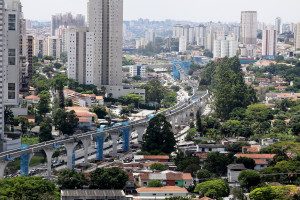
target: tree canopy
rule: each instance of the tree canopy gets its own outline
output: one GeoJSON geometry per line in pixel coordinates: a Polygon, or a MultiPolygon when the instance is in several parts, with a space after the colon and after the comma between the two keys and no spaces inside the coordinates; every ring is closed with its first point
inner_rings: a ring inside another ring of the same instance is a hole
{"type": "Polygon", "coordinates": [[[84,185],[85,186],[88,185],[88,181],[82,173],[79,173],[74,170],[76,169],[64,169],[58,173],[58,178],[57,182],[61,189],[82,189],[84,185]]]}
{"type": "Polygon", "coordinates": [[[222,197],[226,197],[229,195],[230,191],[230,190],[229,186],[227,182],[221,179],[217,179],[215,180],[203,182],[197,185],[194,191],[195,192],[200,194],[200,197],[209,197],[215,199],[221,198],[222,197]]]}
{"type": "Polygon", "coordinates": [[[163,187],[163,184],[158,180],[151,180],[150,182],[149,180],[148,187],[163,187]]]}
{"type": "Polygon", "coordinates": [[[105,169],[101,168],[98,168],[94,171],[90,173],[90,188],[93,189],[122,189],[124,188],[129,177],[128,176],[124,171],[118,168],[114,167],[113,168],[109,168],[105,169]]]}
{"type": "Polygon", "coordinates": [[[164,153],[169,154],[175,150],[176,141],[173,133],[171,124],[169,123],[164,115],[160,114],[159,114],[150,120],[150,121],[145,134],[143,135],[142,150],[142,151],[146,151],[152,153],[164,153]]]}
{"type": "Polygon", "coordinates": [[[1,199],[16,199],[20,200],[24,199],[37,200],[56,200],[59,195],[58,189],[55,185],[54,183],[49,180],[44,180],[43,177],[30,177],[18,176],[20,177],[13,178],[9,178],[1,179],[0,182],[0,193],[1,199]]]}

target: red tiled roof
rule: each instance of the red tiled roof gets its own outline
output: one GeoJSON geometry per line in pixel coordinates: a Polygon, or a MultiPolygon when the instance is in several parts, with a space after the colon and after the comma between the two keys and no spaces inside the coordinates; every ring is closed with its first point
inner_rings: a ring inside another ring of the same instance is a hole
{"type": "Polygon", "coordinates": [[[268,164],[268,162],[264,160],[260,159],[254,159],[256,165],[257,164],[268,164]]]}
{"type": "Polygon", "coordinates": [[[157,160],[155,159],[162,160],[169,160],[169,156],[167,155],[146,155],[145,154],[144,159],[149,160],[157,160]]]}
{"type": "Polygon", "coordinates": [[[32,99],[36,100],[40,100],[40,97],[33,95],[31,95],[24,98],[27,100],[32,99]]]}
{"type": "Polygon", "coordinates": [[[273,159],[276,154],[236,154],[237,158],[244,157],[246,157],[254,159],[273,159]]]}

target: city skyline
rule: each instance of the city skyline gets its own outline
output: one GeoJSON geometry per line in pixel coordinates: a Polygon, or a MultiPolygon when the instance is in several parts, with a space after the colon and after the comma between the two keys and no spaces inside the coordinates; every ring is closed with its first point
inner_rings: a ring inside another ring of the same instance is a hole
{"type": "MultiPolygon", "coordinates": [[[[180,0],[164,0],[163,2],[159,0],[124,0],[124,20],[135,20],[139,18],[147,18],[151,20],[164,20],[168,19],[181,21],[205,22],[209,21],[234,22],[240,22],[240,15],[241,11],[253,10],[258,12],[258,21],[274,24],[276,17],[281,17],[283,22],[283,23],[290,22],[296,22],[300,21],[300,15],[297,8],[300,8],[300,2],[295,0],[287,0],[284,5],[278,0],[274,0],[271,5],[269,1],[261,1],[257,0],[241,3],[237,0],[229,0],[227,1],[217,0],[205,2],[200,2],[197,0],[185,0],[183,5],[180,0]],[[225,11],[227,15],[223,15],[225,11]]],[[[33,3],[32,0],[22,0],[24,15],[26,19],[45,21],[50,21],[53,14],[69,12],[76,14],[80,14],[87,15],[87,10],[86,6],[87,0],[78,0],[74,1],[68,0],[43,0],[33,3]],[[47,9],[41,9],[46,6],[47,4],[47,9]]]]}

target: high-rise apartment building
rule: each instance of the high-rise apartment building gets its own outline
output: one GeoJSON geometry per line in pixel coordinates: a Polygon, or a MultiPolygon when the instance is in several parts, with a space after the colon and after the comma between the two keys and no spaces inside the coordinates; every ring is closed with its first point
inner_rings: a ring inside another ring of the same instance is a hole
{"type": "Polygon", "coordinates": [[[238,43],[237,41],[230,37],[227,38],[220,39],[218,40],[214,40],[214,58],[235,57],[237,51],[238,43]]]}
{"type": "Polygon", "coordinates": [[[155,33],[153,30],[149,30],[151,31],[147,31],[145,34],[145,40],[146,40],[150,42],[155,42],[155,36],[156,38],[155,33]]]}
{"type": "Polygon", "coordinates": [[[296,51],[300,51],[300,22],[298,22],[296,26],[295,37],[295,41],[296,41],[295,45],[295,49],[296,51]]]}
{"type": "Polygon", "coordinates": [[[88,25],[89,31],[94,34],[94,49],[93,53],[94,70],[93,74],[94,76],[94,84],[99,87],[104,85],[111,86],[120,86],[122,83],[122,56],[123,28],[123,0],[88,0],[88,25]]]}
{"type": "Polygon", "coordinates": [[[282,21],[280,17],[277,17],[275,20],[275,29],[278,35],[279,34],[280,34],[281,25],[282,21]]]}
{"type": "Polygon", "coordinates": [[[62,52],[62,39],[57,36],[50,36],[47,41],[48,43],[47,48],[48,46],[47,55],[52,56],[56,59],[59,59],[62,52]]]}
{"type": "MultiPolygon", "coordinates": [[[[4,74],[5,70],[4,59],[6,56],[4,56],[5,48],[4,50],[5,45],[4,40],[5,42],[4,33],[5,33],[4,28],[4,20],[0,20],[0,83],[2,83],[0,86],[0,152],[4,150],[4,126],[5,128],[4,119],[4,83],[4,74]]],[[[5,11],[4,6],[4,0],[0,0],[0,15],[3,16],[5,11]]]]}
{"type": "Polygon", "coordinates": [[[248,44],[256,45],[257,39],[257,12],[255,11],[242,11],[241,16],[241,41],[242,43],[247,45],[248,44]]]}
{"type": "Polygon", "coordinates": [[[85,26],[85,18],[84,16],[79,14],[75,16],[70,13],[65,13],[67,14],[57,14],[52,16],[51,23],[51,35],[54,36],[56,35],[56,30],[61,26],[76,26],[80,27],[85,26]]]}
{"type": "Polygon", "coordinates": [[[179,38],[179,52],[185,52],[187,49],[187,42],[186,37],[183,36],[179,38]]]}
{"type": "Polygon", "coordinates": [[[173,38],[181,38],[179,37],[183,36],[183,26],[179,24],[178,24],[174,26],[173,27],[173,38]]]}
{"type": "Polygon", "coordinates": [[[206,33],[206,27],[202,25],[198,25],[200,26],[196,26],[195,29],[195,40],[198,46],[205,46],[206,37],[205,39],[206,33]]]}
{"type": "Polygon", "coordinates": [[[262,56],[276,56],[277,38],[277,30],[263,30],[262,43],[262,56]]]}
{"type": "Polygon", "coordinates": [[[87,85],[94,84],[93,75],[94,71],[93,66],[94,68],[93,58],[94,52],[93,54],[94,48],[94,34],[88,31],[87,27],[76,27],[68,31],[69,44],[68,45],[68,77],[78,81],[80,85],[81,84],[85,84],[87,85]]]}

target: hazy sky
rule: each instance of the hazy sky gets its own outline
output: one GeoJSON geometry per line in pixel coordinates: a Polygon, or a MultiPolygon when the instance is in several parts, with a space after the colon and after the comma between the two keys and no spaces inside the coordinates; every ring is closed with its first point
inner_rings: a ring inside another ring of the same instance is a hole
{"type": "MultiPolygon", "coordinates": [[[[274,23],[274,19],[279,16],[282,18],[283,22],[295,22],[300,21],[300,0],[124,0],[124,20],[128,20],[142,18],[147,18],[153,20],[163,20],[167,19],[182,20],[188,20],[196,22],[216,21],[229,22],[240,22],[240,12],[243,10],[254,10],[258,11],[258,17],[259,21],[263,21],[269,23],[274,23]]],[[[23,7],[25,18],[43,21],[50,21],[52,14],[58,13],[71,12],[75,14],[82,14],[86,15],[86,4],[87,0],[21,0],[23,7]]]]}

